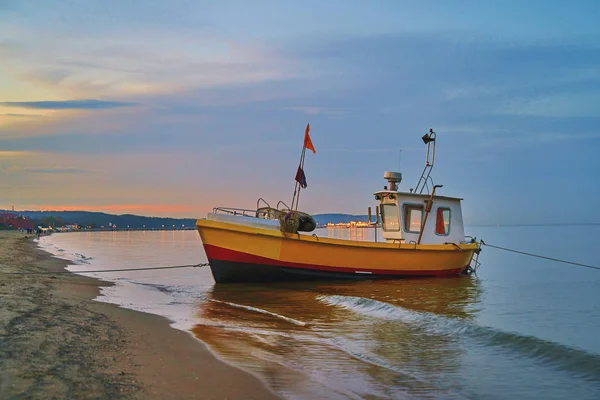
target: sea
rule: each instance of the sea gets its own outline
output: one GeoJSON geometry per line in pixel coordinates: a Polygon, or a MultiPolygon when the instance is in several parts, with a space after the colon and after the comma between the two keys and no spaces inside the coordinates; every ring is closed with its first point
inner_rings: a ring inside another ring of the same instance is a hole
{"type": "MultiPolygon", "coordinates": [[[[197,231],[62,232],[38,239],[40,247],[70,262],[68,270],[112,282],[95,300],[169,318],[172,328],[186,331],[224,361],[254,374],[284,399],[600,399],[600,270],[573,265],[483,246],[476,273],[470,276],[376,281],[347,281],[253,284],[216,284],[208,267],[155,270],[92,273],[87,271],[185,265],[207,262],[197,231]]],[[[600,267],[600,225],[573,226],[466,226],[466,234],[483,240],[490,245],[600,267]]],[[[323,228],[315,230],[316,235],[360,240],[374,240],[374,228],[323,228]]]]}

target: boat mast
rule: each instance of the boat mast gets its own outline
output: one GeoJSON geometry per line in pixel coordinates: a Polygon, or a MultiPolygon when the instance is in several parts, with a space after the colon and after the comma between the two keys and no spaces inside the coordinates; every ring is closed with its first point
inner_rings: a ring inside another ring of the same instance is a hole
{"type": "Polygon", "coordinates": [[[307,124],[304,135],[303,141],[303,145],[300,160],[299,166],[297,171],[295,181],[296,181],[295,186],[294,194],[292,202],[291,210],[297,211],[299,200],[300,192],[304,185],[306,188],[306,180],[304,172],[304,165],[306,149],[308,148],[315,152],[314,147],[310,138],[309,133],[310,128],[310,124],[307,124]]]}
{"type": "Polygon", "coordinates": [[[293,200],[291,210],[293,211],[297,211],[298,207],[300,192],[302,188],[306,188],[306,178],[304,172],[304,165],[306,149],[310,149],[314,153],[316,153],[315,149],[309,134],[310,128],[310,124],[307,124],[304,135],[303,146],[301,155],[300,162],[296,175],[296,181],[293,200]]]}
{"type": "Polygon", "coordinates": [[[431,128],[429,132],[422,137],[423,142],[427,145],[426,163],[418,182],[415,188],[414,192],[421,194],[426,187],[429,193],[429,190],[428,182],[429,180],[433,186],[433,182],[430,177],[430,176],[434,163],[435,154],[436,138],[436,134],[431,128]],[[433,142],[433,146],[431,146],[431,142],[433,142]]]}
{"type": "MultiPolygon", "coordinates": [[[[298,206],[301,187],[299,182],[296,179],[295,185],[294,194],[291,207],[291,210],[297,210],[298,206]]],[[[299,166],[300,164],[300,168],[303,172],[305,156],[306,148],[304,145],[303,145],[300,161],[299,166]]]]}

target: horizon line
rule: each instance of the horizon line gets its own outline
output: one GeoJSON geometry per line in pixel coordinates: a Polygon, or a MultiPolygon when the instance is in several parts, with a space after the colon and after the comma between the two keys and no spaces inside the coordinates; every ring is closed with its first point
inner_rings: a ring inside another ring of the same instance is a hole
{"type": "MultiPolygon", "coordinates": [[[[515,227],[538,226],[589,226],[600,225],[600,222],[565,222],[563,223],[518,223],[510,224],[480,223],[464,224],[465,227],[515,227]]],[[[36,212],[40,213],[45,212],[82,212],[103,214],[115,216],[129,216],[151,218],[178,219],[197,220],[202,218],[194,217],[177,217],[167,216],[163,217],[159,216],[144,215],[127,213],[123,214],[113,214],[101,211],[73,210],[21,210],[21,211],[5,209],[0,209],[0,212],[12,213],[27,212],[36,212]]],[[[315,216],[331,214],[351,216],[358,216],[365,217],[369,215],[367,214],[330,213],[323,213],[311,214],[315,216]]]]}

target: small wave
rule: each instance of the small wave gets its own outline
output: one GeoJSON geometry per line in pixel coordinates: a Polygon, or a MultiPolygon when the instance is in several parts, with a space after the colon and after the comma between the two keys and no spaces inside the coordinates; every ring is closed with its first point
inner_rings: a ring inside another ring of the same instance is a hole
{"type": "Polygon", "coordinates": [[[411,371],[403,370],[388,363],[383,359],[363,349],[354,349],[350,344],[350,343],[338,338],[330,338],[325,340],[329,345],[356,359],[397,373],[403,376],[425,384],[427,381],[410,372],[411,371]]]}
{"type": "Polygon", "coordinates": [[[82,254],[78,253],[74,253],[72,254],[80,260],[82,260],[88,263],[90,262],[87,262],[94,259],[94,257],[88,257],[82,254]]]}
{"type": "Polygon", "coordinates": [[[167,294],[171,294],[175,291],[173,287],[170,287],[166,285],[158,284],[154,283],[138,282],[135,281],[130,279],[127,279],[130,283],[142,286],[149,287],[150,287],[162,293],[167,294]]]}
{"type": "Polygon", "coordinates": [[[450,318],[432,313],[415,311],[410,310],[397,306],[371,299],[359,297],[333,295],[331,296],[317,296],[317,299],[327,304],[344,308],[371,317],[398,321],[415,326],[429,334],[436,335],[447,335],[459,338],[468,338],[488,346],[495,346],[505,348],[525,355],[535,360],[544,362],[597,380],[600,379],[600,355],[595,354],[554,342],[532,336],[524,335],[514,332],[508,332],[463,320],[450,318]]]}
{"type": "Polygon", "coordinates": [[[218,300],[214,299],[207,299],[207,300],[218,303],[223,304],[229,305],[229,306],[255,312],[272,316],[290,323],[300,326],[307,326],[308,324],[304,322],[288,317],[275,313],[262,309],[257,308],[250,306],[233,303],[218,300]]]}
{"type": "Polygon", "coordinates": [[[207,320],[194,320],[194,326],[199,327],[219,328],[229,332],[236,332],[248,335],[294,339],[299,339],[296,335],[284,331],[272,330],[254,327],[221,321],[207,320]]]}
{"type": "Polygon", "coordinates": [[[170,295],[186,295],[191,293],[195,290],[193,287],[185,286],[167,285],[155,283],[144,282],[138,281],[134,279],[128,278],[122,278],[124,279],[129,282],[129,283],[154,289],[162,293],[170,295]]]}
{"type": "Polygon", "coordinates": [[[74,253],[73,256],[74,256],[72,262],[77,265],[90,264],[90,261],[93,260],[93,257],[86,257],[78,253],[74,253]]]}

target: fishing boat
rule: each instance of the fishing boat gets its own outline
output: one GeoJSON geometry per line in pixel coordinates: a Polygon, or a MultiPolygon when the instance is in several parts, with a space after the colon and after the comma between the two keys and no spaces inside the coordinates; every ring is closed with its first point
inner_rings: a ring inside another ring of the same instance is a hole
{"type": "Polygon", "coordinates": [[[422,277],[449,277],[471,272],[477,267],[481,244],[476,239],[465,236],[461,206],[462,198],[435,194],[443,185],[434,185],[431,173],[435,159],[436,134],[432,129],[421,138],[427,147],[425,166],[416,186],[408,191],[400,191],[402,173],[392,171],[383,173],[388,184],[373,194],[377,204],[374,218],[368,206],[368,223],[375,231],[374,242],[323,237],[314,232],[317,224],[311,215],[298,210],[299,192],[307,187],[304,166],[306,150],[315,151],[307,124],[300,163],[296,175],[296,183],[291,208],[281,200],[274,208],[261,198],[254,209],[215,207],[206,217],[197,220],[196,226],[216,283],[285,281],[315,279],[364,279],[422,277]],[[376,237],[381,228],[381,239],[376,237]]]}

